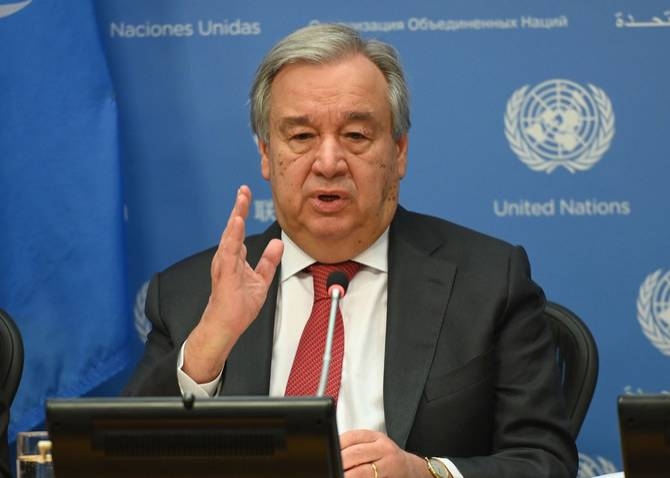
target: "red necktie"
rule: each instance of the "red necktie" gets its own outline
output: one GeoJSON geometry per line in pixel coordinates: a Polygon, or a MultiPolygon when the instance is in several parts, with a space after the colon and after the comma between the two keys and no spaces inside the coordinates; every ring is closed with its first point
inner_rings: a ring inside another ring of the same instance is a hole
{"type": "MultiPolygon", "coordinates": [[[[351,261],[337,264],[324,264],[316,263],[308,267],[307,271],[312,274],[314,286],[314,301],[311,314],[304,328],[296,353],[285,391],[285,396],[308,396],[316,394],[320,378],[326,339],[331,301],[326,289],[326,282],[329,274],[335,271],[343,271],[349,280],[360,270],[361,264],[351,261]]],[[[325,395],[333,397],[337,402],[341,380],[342,365],[344,352],[344,327],[341,313],[338,307],[336,318],[330,367],[326,388],[325,395]]]]}

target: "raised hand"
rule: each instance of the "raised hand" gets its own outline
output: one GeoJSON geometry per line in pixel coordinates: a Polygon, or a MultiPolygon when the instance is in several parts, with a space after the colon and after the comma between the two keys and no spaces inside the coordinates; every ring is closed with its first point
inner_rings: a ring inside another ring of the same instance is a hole
{"type": "Polygon", "coordinates": [[[238,191],[235,203],[213,259],[211,267],[211,292],[208,303],[199,323],[189,336],[184,353],[183,371],[199,384],[211,381],[219,374],[233,346],[241,335],[256,317],[266,298],[268,289],[272,281],[283,252],[283,243],[277,239],[270,241],[254,270],[246,260],[245,233],[245,225],[251,202],[251,190],[246,186],[241,186],[238,191]]]}

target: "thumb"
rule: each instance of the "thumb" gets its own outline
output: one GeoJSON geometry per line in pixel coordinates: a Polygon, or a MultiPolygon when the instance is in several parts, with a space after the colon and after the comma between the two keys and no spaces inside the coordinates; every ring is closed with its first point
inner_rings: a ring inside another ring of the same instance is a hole
{"type": "Polygon", "coordinates": [[[282,241],[278,239],[273,239],[268,243],[255,269],[255,272],[260,275],[265,283],[269,286],[275,274],[277,268],[281,260],[284,248],[282,241]]]}

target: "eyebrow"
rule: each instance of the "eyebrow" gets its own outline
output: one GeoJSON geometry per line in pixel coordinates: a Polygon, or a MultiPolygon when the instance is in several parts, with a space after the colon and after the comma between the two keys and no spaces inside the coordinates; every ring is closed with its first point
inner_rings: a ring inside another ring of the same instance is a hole
{"type": "Polygon", "coordinates": [[[353,111],[345,113],[346,120],[355,121],[359,121],[376,123],[378,122],[371,112],[363,111],[353,111]]]}
{"type": "Polygon", "coordinates": [[[304,115],[305,116],[290,116],[281,118],[278,123],[278,129],[283,132],[292,127],[297,126],[302,126],[309,125],[311,122],[308,116],[304,115]]]}
{"type": "MultiPolygon", "coordinates": [[[[300,126],[307,126],[312,124],[312,121],[308,115],[300,115],[298,116],[289,116],[281,118],[278,123],[278,129],[281,131],[285,131],[291,127],[300,126]]],[[[374,125],[378,125],[379,123],[378,119],[374,116],[372,112],[364,111],[349,111],[344,113],[344,116],[347,121],[358,121],[371,123],[374,125]]]]}

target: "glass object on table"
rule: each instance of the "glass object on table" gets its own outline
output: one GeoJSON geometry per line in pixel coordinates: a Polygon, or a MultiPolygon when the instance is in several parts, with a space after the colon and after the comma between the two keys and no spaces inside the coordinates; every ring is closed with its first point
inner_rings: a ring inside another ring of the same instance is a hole
{"type": "Polygon", "coordinates": [[[54,478],[53,466],[51,452],[51,442],[46,431],[31,431],[29,432],[20,432],[17,436],[17,478],[54,478]]]}

